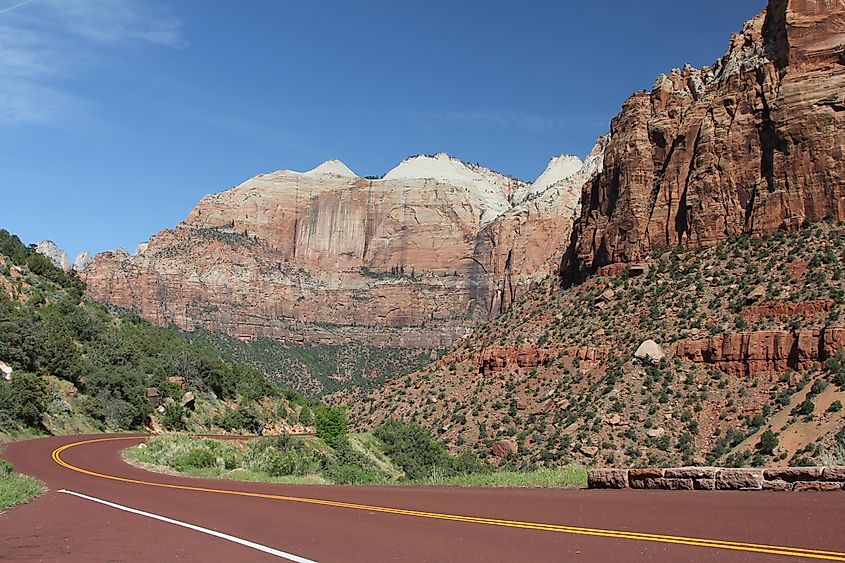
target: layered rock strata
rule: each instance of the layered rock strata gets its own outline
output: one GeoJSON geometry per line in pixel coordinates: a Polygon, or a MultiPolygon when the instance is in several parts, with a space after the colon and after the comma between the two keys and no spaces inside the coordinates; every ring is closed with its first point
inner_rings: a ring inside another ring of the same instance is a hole
{"type": "Polygon", "coordinates": [[[421,348],[445,348],[479,323],[502,311],[543,269],[553,272],[560,257],[553,257],[566,237],[583,180],[596,169],[595,154],[590,167],[570,173],[572,159],[552,167],[540,177],[544,185],[539,187],[440,154],[408,158],[381,179],[360,178],[340,161],[330,161],[305,174],[286,170],[257,176],[232,189],[202,198],[184,223],[155,235],[133,255],[119,251],[100,254],[83,274],[91,297],[136,310],[157,324],[174,324],[186,330],[202,327],[247,339],[259,338],[336,343],[362,340],[376,345],[421,348]],[[506,301],[492,288],[506,278],[510,286],[506,301]],[[515,208],[510,201],[516,191],[531,197],[515,208]]]}
{"type": "Polygon", "coordinates": [[[611,140],[606,152],[603,173],[585,188],[579,218],[561,271],[566,279],[573,283],[609,264],[635,262],[656,249],[683,245],[689,247],[711,246],[741,233],[763,234],[827,218],[845,220],[845,27],[845,0],[771,0],[767,9],[732,37],[726,55],[709,68],[697,69],[688,66],[659,77],[652,90],[631,95],[611,125],[611,140]]]}

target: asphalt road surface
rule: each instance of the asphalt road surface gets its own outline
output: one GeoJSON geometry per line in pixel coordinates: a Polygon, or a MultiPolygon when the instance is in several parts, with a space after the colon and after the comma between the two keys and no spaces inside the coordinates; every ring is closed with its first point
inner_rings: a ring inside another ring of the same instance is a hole
{"type": "Polygon", "coordinates": [[[0,515],[0,561],[277,561],[322,562],[565,561],[586,562],[845,561],[845,493],[785,493],[773,492],[498,489],[427,487],[296,486],[182,478],[143,471],[122,462],[120,451],[145,439],[142,435],[59,436],[8,444],[4,455],[20,472],[40,477],[50,489],[44,497],[0,515]]]}

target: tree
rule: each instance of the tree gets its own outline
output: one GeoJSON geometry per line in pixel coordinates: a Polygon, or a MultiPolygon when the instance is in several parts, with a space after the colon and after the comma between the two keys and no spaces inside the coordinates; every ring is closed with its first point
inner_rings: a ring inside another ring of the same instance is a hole
{"type": "Polygon", "coordinates": [[[840,387],[845,388],[845,349],[839,349],[836,354],[827,359],[825,363],[826,368],[830,371],[833,376],[835,383],[840,387]]]}
{"type": "Polygon", "coordinates": [[[10,382],[0,382],[0,411],[4,414],[4,418],[30,426],[36,427],[41,425],[42,415],[47,410],[48,396],[46,384],[37,376],[31,373],[23,372],[15,372],[10,382]]]}
{"type": "Polygon", "coordinates": [[[767,429],[762,435],[756,447],[762,454],[772,455],[779,444],[778,440],[774,432],[771,429],[767,429]]]}
{"type": "Polygon", "coordinates": [[[309,426],[314,423],[314,418],[313,414],[311,410],[308,406],[302,406],[301,410],[300,410],[298,419],[300,423],[306,426],[309,426]]]}
{"type": "Polygon", "coordinates": [[[335,447],[345,440],[347,432],[347,414],[345,408],[339,407],[329,407],[320,405],[316,410],[315,423],[317,436],[330,446],[335,447]]]}
{"type": "Polygon", "coordinates": [[[798,408],[799,415],[809,415],[813,412],[815,407],[813,401],[808,398],[802,402],[798,408]]]}

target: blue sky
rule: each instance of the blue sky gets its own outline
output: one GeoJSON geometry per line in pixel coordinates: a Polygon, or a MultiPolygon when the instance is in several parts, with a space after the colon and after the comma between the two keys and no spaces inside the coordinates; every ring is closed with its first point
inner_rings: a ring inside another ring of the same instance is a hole
{"type": "Polygon", "coordinates": [[[163,228],[177,224],[202,195],[225,190],[258,173],[284,168],[307,170],[330,158],[340,158],[360,175],[382,175],[409,154],[444,152],[531,181],[541,172],[550,157],[561,153],[586,154],[631,92],[649,88],[658,74],[683,65],[707,66],[724,53],[730,34],[765,6],[764,0],[646,0],[547,1],[453,1],[184,0],[168,3],[152,0],[0,0],[0,226],[19,234],[25,243],[50,238],[71,253],[134,246],[163,228]]]}

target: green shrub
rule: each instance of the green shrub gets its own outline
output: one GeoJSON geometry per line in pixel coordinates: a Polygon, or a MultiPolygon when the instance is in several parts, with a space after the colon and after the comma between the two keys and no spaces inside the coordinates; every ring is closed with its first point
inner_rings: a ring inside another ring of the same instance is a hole
{"type": "Polygon", "coordinates": [[[779,442],[773,431],[771,429],[764,431],[756,447],[762,454],[772,455],[779,442]]]}
{"type": "MultiPolygon", "coordinates": [[[[342,407],[329,407],[321,405],[316,408],[315,424],[317,436],[331,447],[336,447],[339,443],[345,439],[347,432],[347,416],[346,409],[342,407]]],[[[305,407],[302,412],[306,412],[305,407]]]]}
{"type": "Polygon", "coordinates": [[[161,423],[165,429],[173,431],[184,430],[187,411],[181,404],[174,402],[166,405],[162,418],[161,423]]]}
{"type": "Polygon", "coordinates": [[[797,408],[797,414],[802,415],[810,415],[814,411],[815,407],[813,402],[810,398],[806,398],[797,408]]]}
{"type": "Polygon", "coordinates": [[[6,460],[0,459],[0,477],[9,477],[14,472],[14,468],[12,464],[6,460]]]}
{"type": "Polygon", "coordinates": [[[174,460],[173,467],[181,471],[193,469],[213,468],[217,466],[216,456],[213,451],[201,447],[189,450],[174,460]]]}
{"type": "Polygon", "coordinates": [[[20,423],[28,426],[37,427],[41,425],[42,417],[47,408],[49,398],[46,385],[41,378],[33,374],[25,372],[15,372],[10,382],[0,381],[0,416],[0,422],[5,418],[10,421],[20,423]]]}
{"type": "Polygon", "coordinates": [[[835,355],[827,359],[825,366],[830,372],[833,377],[835,383],[840,387],[845,387],[845,349],[839,349],[835,355]]]}

